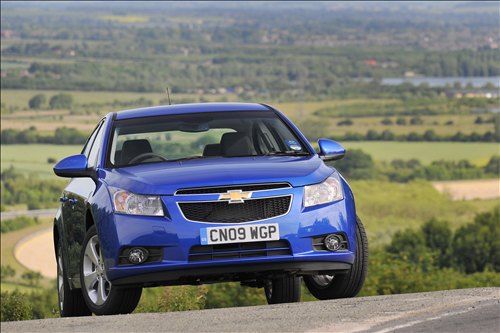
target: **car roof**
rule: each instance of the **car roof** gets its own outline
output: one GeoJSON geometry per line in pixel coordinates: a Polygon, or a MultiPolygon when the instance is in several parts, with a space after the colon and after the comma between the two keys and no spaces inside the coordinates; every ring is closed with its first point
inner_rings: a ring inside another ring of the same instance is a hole
{"type": "Polygon", "coordinates": [[[116,119],[118,120],[157,116],[176,114],[201,113],[206,112],[237,111],[268,111],[272,109],[266,105],[255,103],[233,103],[197,103],[187,104],[167,105],[126,110],[117,112],[116,119]]]}

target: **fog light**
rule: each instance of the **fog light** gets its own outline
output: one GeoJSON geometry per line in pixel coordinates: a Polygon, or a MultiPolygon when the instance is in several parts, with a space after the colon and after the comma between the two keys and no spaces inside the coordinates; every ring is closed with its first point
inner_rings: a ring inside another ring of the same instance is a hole
{"type": "Polygon", "coordinates": [[[133,264],[138,264],[142,263],[146,261],[149,255],[147,250],[143,248],[132,248],[129,252],[128,256],[128,260],[133,264]]]}
{"type": "Polygon", "coordinates": [[[329,234],[331,235],[326,236],[324,240],[324,244],[326,248],[330,251],[337,251],[341,246],[341,241],[338,236],[334,234],[329,234]]]}

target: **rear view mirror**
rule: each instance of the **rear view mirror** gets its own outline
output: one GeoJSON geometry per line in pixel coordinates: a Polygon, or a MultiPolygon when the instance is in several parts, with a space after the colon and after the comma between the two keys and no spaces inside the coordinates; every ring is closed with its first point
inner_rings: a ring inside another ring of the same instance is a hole
{"type": "Polygon", "coordinates": [[[345,153],[345,148],[340,144],[335,141],[326,139],[320,139],[319,138],[318,143],[320,150],[319,156],[325,161],[338,160],[344,157],[345,153]]]}
{"type": "Polygon", "coordinates": [[[179,127],[179,130],[183,132],[189,132],[193,133],[200,132],[205,132],[209,130],[209,124],[207,123],[190,123],[184,122],[186,123],[182,123],[179,127]]]}
{"type": "Polygon", "coordinates": [[[92,177],[93,171],[87,168],[87,157],[82,154],[77,155],[73,155],[65,158],[58,162],[53,168],[54,172],[57,176],[64,177],[74,178],[75,177],[92,177]]]}

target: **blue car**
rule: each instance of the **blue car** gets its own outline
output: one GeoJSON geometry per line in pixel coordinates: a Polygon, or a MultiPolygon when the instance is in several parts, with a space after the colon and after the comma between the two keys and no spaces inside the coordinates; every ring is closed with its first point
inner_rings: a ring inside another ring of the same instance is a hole
{"type": "Polygon", "coordinates": [[[137,305],[144,287],[199,284],[238,281],[244,286],[264,289],[268,303],[300,302],[300,279],[317,299],[351,298],[361,290],[367,271],[367,240],[363,225],[356,214],[353,193],[344,178],[324,161],[341,159],[346,153],[341,144],[320,138],[318,154],[293,123],[270,105],[249,103],[204,103],[153,107],[110,113],[103,118],[90,136],[81,153],[61,160],[54,168],[56,176],[72,178],[60,197],[61,204],[55,217],[53,231],[58,273],[58,296],[61,316],[101,315],[131,313],[137,305]]]}

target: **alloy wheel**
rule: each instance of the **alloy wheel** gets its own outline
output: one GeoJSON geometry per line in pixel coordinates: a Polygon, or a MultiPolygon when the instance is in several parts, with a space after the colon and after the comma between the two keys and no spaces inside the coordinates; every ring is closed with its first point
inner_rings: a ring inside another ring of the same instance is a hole
{"type": "Polygon", "coordinates": [[[111,288],[111,284],[106,277],[103,259],[97,235],[95,235],[88,241],[85,249],[85,253],[83,261],[83,265],[84,289],[89,299],[97,306],[103,305],[109,295],[111,288]]]}
{"type": "Polygon", "coordinates": [[[325,287],[329,285],[333,279],[334,277],[334,275],[312,275],[312,279],[317,283],[317,285],[321,287],[325,287]]]}
{"type": "Polygon", "coordinates": [[[58,267],[57,268],[57,280],[58,284],[59,302],[60,312],[62,313],[64,310],[64,281],[63,265],[62,258],[60,251],[59,252],[57,258],[58,267]]]}

